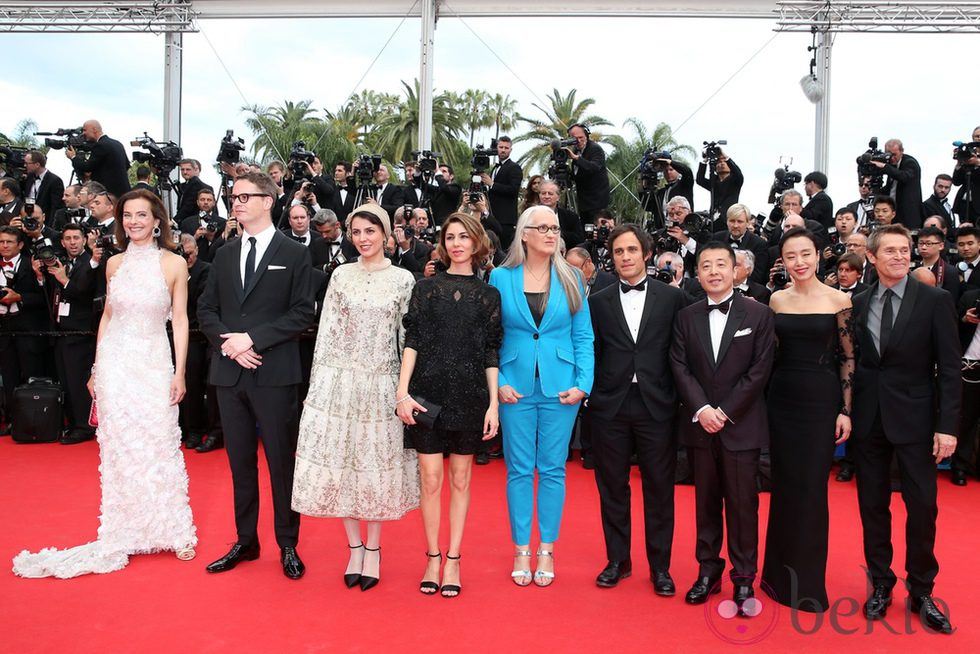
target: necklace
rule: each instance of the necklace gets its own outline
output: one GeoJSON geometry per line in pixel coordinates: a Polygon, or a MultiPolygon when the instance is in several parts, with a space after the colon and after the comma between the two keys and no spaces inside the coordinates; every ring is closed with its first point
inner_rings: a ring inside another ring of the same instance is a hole
{"type": "Polygon", "coordinates": [[[530,267],[531,266],[525,266],[525,268],[530,275],[531,275],[533,279],[540,283],[544,278],[548,271],[548,267],[547,265],[540,275],[536,275],[530,267]]]}

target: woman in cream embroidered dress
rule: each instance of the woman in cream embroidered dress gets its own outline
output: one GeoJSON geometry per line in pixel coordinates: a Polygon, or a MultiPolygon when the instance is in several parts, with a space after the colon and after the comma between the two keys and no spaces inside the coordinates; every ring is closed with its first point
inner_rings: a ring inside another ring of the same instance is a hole
{"type": "Polygon", "coordinates": [[[174,247],[165,208],[156,195],[139,189],[123,195],[116,205],[116,241],[124,245],[124,252],[107,260],[107,305],[99,328],[96,364],[89,387],[98,404],[99,424],[96,437],[100,448],[101,512],[97,541],[65,550],[48,548],[34,554],[24,551],[15,557],[13,571],[19,576],[68,578],[91,573],[109,573],[126,567],[130,555],[174,550],[183,561],[192,558],[197,540],[188,497],[188,479],[181,449],[177,405],[185,393],[184,374],[188,334],[186,309],[188,272],[185,260],[168,250],[174,247]],[[174,336],[175,372],[165,325],[171,314],[174,336]]]}
{"type": "Polygon", "coordinates": [[[309,388],[300,423],[291,507],[305,516],[342,517],[352,555],[344,579],[349,588],[359,584],[364,591],[379,583],[381,521],[396,520],[419,505],[418,463],[414,452],[403,448],[403,425],[392,410],[399,373],[402,319],[408,307],[415,280],[410,272],[393,266],[384,256],[383,246],[391,232],[387,213],[377,205],[364,205],[354,210],[349,221],[351,239],[360,252],[358,261],[335,269],[324,300],[309,388]],[[367,521],[366,538],[362,538],[360,521],[367,521]]]}

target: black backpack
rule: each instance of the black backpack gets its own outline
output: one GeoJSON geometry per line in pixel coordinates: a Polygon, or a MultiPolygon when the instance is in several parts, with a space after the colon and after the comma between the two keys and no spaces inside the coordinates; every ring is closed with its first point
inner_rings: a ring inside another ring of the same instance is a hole
{"type": "Polygon", "coordinates": [[[13,392],[13,406],[10,413],[12,425],[12,439],[18,443],[48,443],[57,441],[61,435],[63,427],[63,393],[60,385],[49,378],[30,378],[27,383],[16,387],[13,392]]]}

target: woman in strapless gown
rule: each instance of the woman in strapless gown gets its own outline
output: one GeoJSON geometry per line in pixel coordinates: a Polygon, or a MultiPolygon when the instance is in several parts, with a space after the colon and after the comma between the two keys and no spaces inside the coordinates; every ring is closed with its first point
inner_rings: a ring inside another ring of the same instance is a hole
{"type": "Polygon", "coordinates": [[[97,440],[100,450],[101,513],[97,541],[64,550],[46,548],[37,553],[21,552],[14,560],[13,572],[19,576],[68,578],[91,573],[108,573],[124,568],[130,555],[174,550],[183,561],[192,558],[197,540],[188,497],[188,479],[180,446],[177,405],[184,394],[184,369],[188,339],[186,262],[170,250],[174,247],[166,210],[155,194],[137,189],[122,196],[116,207],[116,240],[125,251],[107,260],[107,303],[99,329],[96,363],[89,385],[98,406],[97,440]],[[172,320],[176,369],[172,361],[165,323],[172,320]]]}
{"type": "Polygon", "coordinates": [[[829,528],[827,488],[835,445],[846,439],[850,432],[851,381],[854,369],[853,331],[849,296],[821,283],[816,274],[819,251],[810,232],[797,227],[784,236],[780,249],[793,286],[772,295],[770,306],[774,309],[777,352],[768,396],[772,485],[762,580],[762,588],[778,602],[802,611],[821,612],[829,607],[825,581],[829,528]]]}

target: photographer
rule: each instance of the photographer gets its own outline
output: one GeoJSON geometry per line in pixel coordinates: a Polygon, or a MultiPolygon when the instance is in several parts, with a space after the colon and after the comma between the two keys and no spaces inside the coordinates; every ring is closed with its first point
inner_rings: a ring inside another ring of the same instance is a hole
{"type": "Polygon", "coordinates": [[[503,229],[500,223],[492,214],[489,207],[486,195],[481,192],[471,192],[464,193],[462,197],[462,202],[457,211],[464,213],[479,220],[485,232],[496,234],[499,240],[503,229]]]}
{"type": "Polygon", "coordinates": [[[710,152],[707,147],[703,154],[703,159],[699,164],[696,181],[698,185],[712,193],[713,205],[708,212],[714,221],[713,231],[725,230],[728,207],[739,202],[740,191],[744,182],[742,171],[719,147],[717,162],[714,169],[716,177],[712,178],[707,173],[710,152]]]}
{"type": "Polygon", "coordinates": [[[953,184],[953,178],[946,174],[938,174],[934,180],[933,193],[923,202],[922,213],[924,218],[936,215],[940,216],[948,226],[959,227],[958,217],[954,211],[949,199],[949,195],[953,184]]]}
{"type": "Polygon", "coordinates": [[[319,234],[320,238],[315,238],[310,248],[312,263],[315,268],[323,269],[325,265],[335,262],[334,266],[344,262],[356,260],[359,254],[355,245],[349,240],[344,232],[337,216],[334,211],[327,209],[321,209],[315,213],[312,222],[314,230],[319,234]]]}
{"type": "Polygon", "coordinates": [[[857,254],[849,251],[837,259],[835,272],[827,275],[824,279],[824,283],[853,297],[869,287],[861,281],[865,259],[857,254]]]}
{"type": "Polygon", "coordinates": [[[679,196],[684,197],[693,210],[693,191],[695,178],[691,168],[681,161],[672,159],[669,152],[665,152],[655,160],[656,164],[663,167],[663,179],[667,182],[662,188],[656,189],[654,193],[650,194],[647,205],[644,209],[655,214],[660,222],[664,222],[666,218],[666,204],[672,199],[679,196]]]}
{"type": "Polygon", "coordinates": [[[53,217],[58,210],[64,207],[63,197],[65,189],[63,180],[52,172],[46,169],[46,157],[41,151],[31,150],[24,157],[27,175],[23,183],[23,197],[40,207],[45,215],[53,217]]]}
{"type": "Polygon", "coordinates": [[[846,243],[849,236],[856,230],[856,216],[851,208],[845,207],[838,210],[834,219],[834,225],[828,229],[830,244],[821,251],[821,275],[833,274],[836,269],[838,258],[847,252],[846,243]]]}
{"type": "Polygon", "coordinates": [[[898,215],[896,210],[897,204],[894,198],[886,195],[875,196],[874,205],[874,221],[873,226],[876,228],[883,225],[889,225],[897,222],[898,215]]]}
{"type": "Polygon", "coordinates": [[[335,190],[333,207],[328,207],[333,210],[342,225],[346,223],[346,218],[354,207],[354,204],[356,192],[351,175],[353,168],[351,162],[345,161],[338,161],[334,167],[334,176],[335,190]]]}
{"type": "MultiPolygon", "coordinates": [[[[970,157],[965,159],[957,156],[951,183],[960,186],[953,204],[953,211],[959,218],[959,224],[964,223],[978,224],[980,220],[980,157],[977,153],[977,145],[969,150],[970,157]]],[[[972,137],[972,143],[980,143],[980,125],[973,130],[972,137]]]]}
{"type": "Polygon", "coordinates": [[[936,286],[948,291],[956,303],[961,293],[959,276],[955,267],[941,257],[945,244],[945,237],[942,231],[936,227],[923,227],[919,232],[916,238],[916,250],[921,258],[920,266],[930,271],[935,278],[936,286]]]}
{"type": "Polygon", "coordinates": [[[958,229],[956,233],[956,243],[959,254],[962,259],[958,264],[958,268],[961,274],[962,289],[964,293],[968,290],[974,288],[980,288],[980,227],[973,225],[966,225],[958,229]]]}
{"type": "Polygon", "coordinates": [[[922,225],[921,169],[917,161],[912,157],[904,154],[903,143],[898,139],[890,139],[885,144],[884,149],[890,156],[889,162],[871,161],[871,164],[889,176],[883,190],[895,200],[896,221],[911,229],[919,229],[922,225]]]}
{"type": "Polygon", "coordinates": [[[951,462],[951,480],[954,485],[963,486],[967,485],[967,475],[976,472],[977,468],[974,462],[974,455],[976,451],[978,421],[980,421],[980,328],[980,290],[976,288],[963,293],[958,303],[959,333],[963,354],[961,371],[962,387],[962,408],[959,435],[955,452],[951,462]]]}
{"type": "MultiPolygon", "coordinates": [[[[393,220],[396,210],[404,204],[402,198],[403,196],[401,187],[390,182],[390,172],[386,164],[380,164],[374,174],[374,181],[377,186],[376,199],[367,197],[366,202],[375,202],[381,206],[393,220]]],[[[356,161],[353,167],[357,168],[358,165],[356,161]]],[[[432,205],[435,206],[435,200],[432,205]]]]}
{"type": "MultiPolygon", "coordinates": [[[[688,270],[693,270],[695,254],[699,243],[704,243],[710,240],[710,225],[707,221],[692,223],[692,219],[698,217],[691,213],[691,208],[686,198],[679,195],[667,202],[667,220],[666,235],[677,243],[676,251],[684,260],[688,270]]],[[[662,244],[658,244],[658,248],[663,252],[662,244]]]]}
{"type": "Polygon", "coordinates": [[[861,270],[859,278],[860,282],[868,286],[872,285],[877,279],[877,272],[866,256],[868,237],[862,231],[856,231],[846,238],[846,250],[848,254],[855,254],[860,258],[861,264],[861,270]]]}
{"type": "Polygon", "coordinates": [[[62,196],[62,207],[55,212],[51,220],[51,227],[59,232],[67,224],[73,222],[81,222],[88,216],[87,207],[82,204],[80,191],[82,186],[76,184],[66,187],[62,196]]]}
{"type": "Polygon", "coordinates": [[[736,260],[734,270],[734,287],[735,291],[760,303],[768,305],[772,293],[761,283],[754,282],[751,278],[755,269],[755,257],[752,251],[745,249],[734,249],[736,260]]]}
{"type": "Polygon", "coordinates": [[[572,211],[558,206],[560,195],[560,188],[558,184],[549,180],[544,180],[539,187],[539,198],[540,204],[549,208],[557,214],[561,228],[561,233],[566,251],[584,242],[584,230],[581,218],[572,211]]]}
{"type": "Polygon", "coordinates": [[[0,226],[9,224],[12,219],[21,215],[23,210],[23,202],[21,198],[21,189],[16,180],[11,177],[2,177],[0,180],[0,226]]]}
{"type": "Polygon", "coordinates": [[[423,272],[424,267],[430,259],[435,246],[419,239],[420,220],[427,220],[425,209],[411,207],[407,205],[399,208],[395,211],[395,219],[394,236],[397,246],[394,253],[394,264],[420,276],[423,272]],[[408,213],[408,223],[406,223],[406,213],[408,213]]]}
{"type": "Polygon", "coordinates": [[[198,213],[198,193],[206,188],[213,193],[213,189],[200,179],[201,165],[199,161],[192,159],[182,159],[178,162],[180,175],[184,180],[184,184],[179,184],[177,188],[180,199],[177,210],[173,218],[179,224],[185,219],[198,213]]]}
{"type": "Polygon", "coordinates": [[[508,136],[500,136],[497,140],[497,151],[498,161],[489,174],[482,173],[481,178],[488,191],[490,210],[502,227],[502,231],[498,232],[502,244],[505,249],[509,247],[514,237],[514,231],[518,216],[518,203],[523,177],[523,171],[520,165],[511,159],[512,139],[508,136]]]}
{"type": "Polygon", "coordinates": [[[3,390],[8,419],[13,406],[13,391],[16,386],[27,381],[31,377],[41,377],[45,375],[45,363],[46,339],[30,333],[47,331],[50,326],[49,306],[42,287],[35,275],[31,256],[24,248],[23,233],[14,226],[0,226],[0,331],[0,375],[3,381],[3,390]]]}
{"type": "Polygon", "coordinates": [[[825,191],[828,182],[827,177],[823,172],[815,171],[808,174],[804,179],[804,189],[809,199],[801,214],[804,219],[818,222],[827,228],[833,227],[834,222],[833,201],[825,191]]]}
{"type": "Polygon", "coordinates": [[[449,164],[440,163],[434,178],[438,187],[433,194],[431,201],[432,219],[433,225],[441,225],[444,220],[460,206],[463,194],[462,187],[454,181],[454,170],[449,164]]]}
{"type": "Polygon", "coordinates": [[[608,249],[608,239],[617,222],[616,217],[607,209],[603,209],[596,212],[593,223],[585,223],[584,228],[585,240],[581,245],[589,254],[594,265],[601,270],[609,271],[614,270],[611,255],[608,249]]]}
{"type": "Polygon", "coordinates": [[[856,219],[856,228],[864,227],[872,218],[873,214],[873,199],[870,178],[862,177],[859,183],[859,199],[845,206],[854,212],[856,219]]]}
{"type": "Polygon", "coordinates": [[[86,386],[94,360],[96,347],[94,301],[97,283],[97,271],[90,266],[91,254],[86,250],[87,236],[85,228],[77,222],[65,225],[61,235],[61,244],[65,252],[64,258],[34,260],[33,265],[36,276],[49,290],[56,332],[90,332],[86,334],[62,335],[55,339],[54,350],[58,376],[64,392],[67,429],[60,439],[61,444],[77,444],[94,438],[95,431],[88,423],[91,408],[92,398],[86,386]]]}
{"type": "Polygon", "coordinates": [[[72,166],[81,179],[85,173],[90,173],[90,180],[101,184],[110,192],[117,197],[130,190],[128,171],[130,164],[125,149],[121,143],[105,135],[99,122],[95,120],[88,120],[83,125],[82,134],[86,141],[92,143],[88,156],[79,156],[74,147],[69,146],[65,150],[66,155],[72,162],[72,166]]]}
{"type": "MultiPolygon", "coordinates": [[[[764,234],[768,236],[770,247],[778,244],[786,230],[785,225],[785,218],[791,214],[799,216],[804,222],[803,226],[813,234],[821,251],[829,245],[829,238],[826,226],[816,221],[803,218],[802,194],[794,189],[790,189],[783,192],[778,203],[773,208],[767,221],[763,227],[764,234]]],[[[774,257],[770,256],[769,261],[773,261],[774,257]]]]}
{"type": "Polygon", "coordinates": [[[26,250],[33,254],[40,248],[46,246],[52,249],[57,255],[61,250],[61,234],[45,225],[45,216],[39,206],[25,204],[25,209],[22,217],[14,218],[9,225],[22,230],[26,250]],[[31,212],[29,216],[27,210],[31,212]]]}
{"type": "Polygon", "coordinates": [[[214,254],[213,246],[225,226],[225,220],[220,217],[217,210],[215,196],[210,186],[199,190],[196,200],[197,213],[184,219],[179,226],[180,233],[191,235],[195,239],[199,258],[204,261],[212,261],[214,254]]]}
{"type": "Polygon", "coordinates": [[[726,215],[728,229],[714,234],[715,239],[729,243],[734,250],[747,250],[753,253],[752,280],[762,285],[766,280],[766,272],[768,268],[768,245],[765,240],[749,231],[752,218],[749,208],[745,204],[736,203],[729,207],[726,215]]]}
{"type": "Polygon", "coordinates": [[[585,292],[586,298],[592,293],[597,292],[608,286],[614,285],[617,281],[617,277],[612,273],[599,269],[594,263],[590,253],[584,247],[576,246],[566,252],[565,258],[568,263],[582,272],[585,283],[585,292]]]}
{"type": "MultiPolygon", "coordinates": [[[[610,189],[605,152],[599,144],[591,139],[591,133],[585,125],[575,124],[568,129],[568,135],[576,140],[576,148],[566,148],[572,163],[572,174],[575,184],[577,200],[577,210],[583,221],[591,223],[597,210],[609,207],[610,189]]],[[[574,246],[566,240],[566,247],[574,246]]]]}

